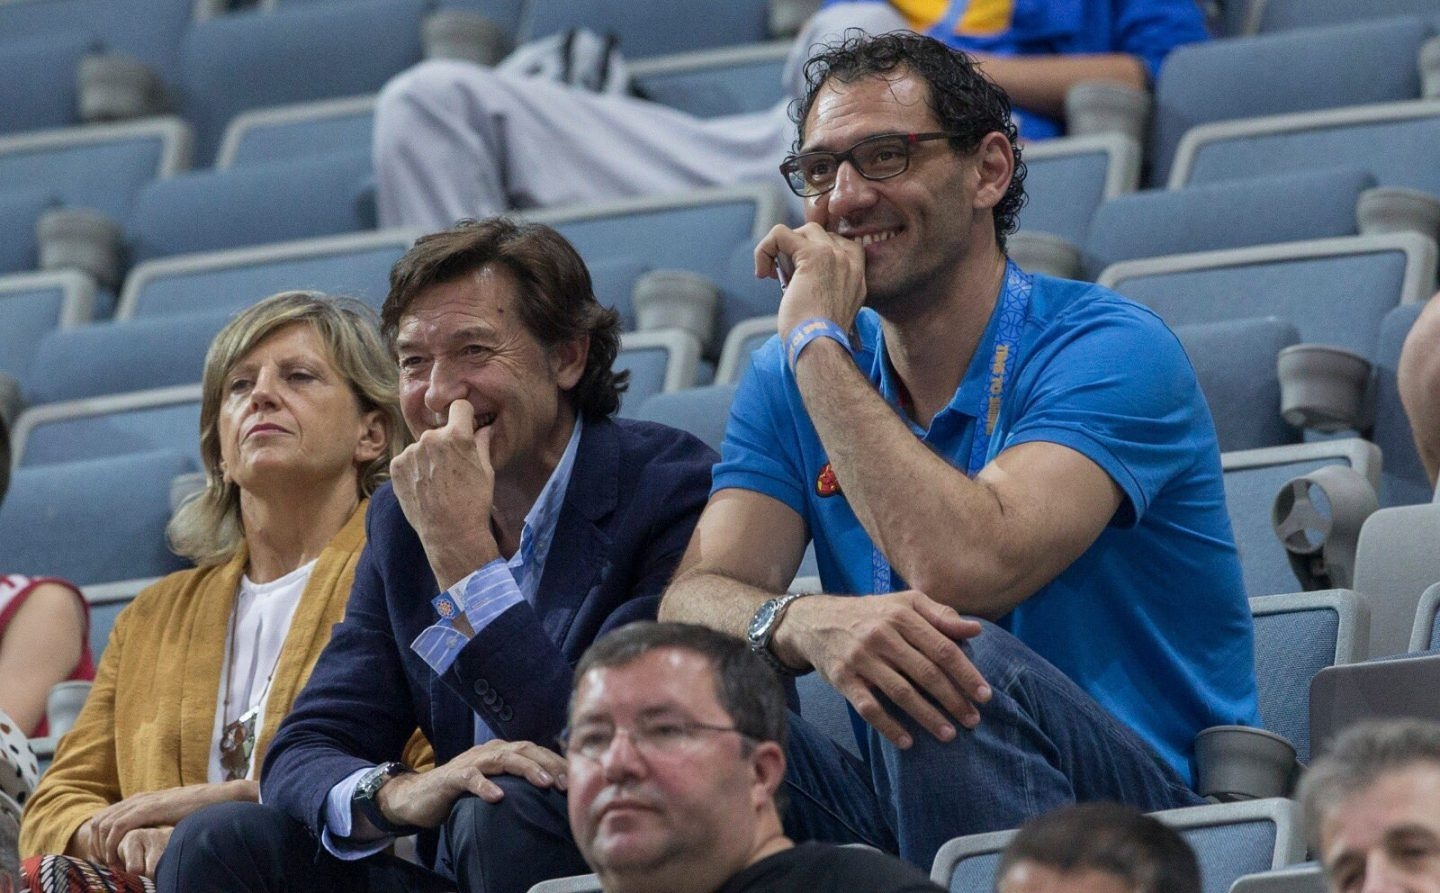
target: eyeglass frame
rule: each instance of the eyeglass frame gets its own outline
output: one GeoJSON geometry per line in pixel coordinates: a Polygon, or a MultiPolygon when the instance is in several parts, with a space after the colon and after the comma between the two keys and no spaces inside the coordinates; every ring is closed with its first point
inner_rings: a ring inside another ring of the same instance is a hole
{"type": "MultiPolygon", "coordinates": [[[[556,738],[561,756],[578,758],[597,764],[609,752],[621,732],[625,733],[633,747],[647,760],[657,753],[666,754],[663,747],[655,748],[653,744],[643,743],[645,736],[637,738],[633,729],[629,727],[613,725],[609,739],[603,748],[592,756],[573,749],[571,742],[572,729],[566,726],[556,738]]],[[[698,740],[695,732],[736,733],[743,743],[752,747],[759,743],[758,739],[735,726],[722,726],[688,719],[662,720],[661,722],[682,727],[685,731],[682,737],[682,747],[698,740]]]]}
{"type": "Polygon", "coordinates": [[[793,154],[785,158],[779,166],[779,170],[787,185],[793,193],[802,198],[813,198],[827,194],[835,189],[840,165],[848,161],[859,175],[868,180],[881,181],[893,178],[907,172],[915,146],[920,143],[941,139],[955,139],[964,135],[956,132],[914,132],[877,134],[858,141],[842,152],[818,151],[793,154]],[[863,171],[853,155],[856,151],[867,144],[887,139],[901,139],[905,150],[905,163],[898,171],[880,176],[871,176],[863,171]],[[791,176],[791,171],[799,174],[797,164],[801,159],[816,156],[828,156],[834,159],[836,170],[836,178],[828,188],[813,192],[803,191],[808,185],[798,190],[791,176]]]}

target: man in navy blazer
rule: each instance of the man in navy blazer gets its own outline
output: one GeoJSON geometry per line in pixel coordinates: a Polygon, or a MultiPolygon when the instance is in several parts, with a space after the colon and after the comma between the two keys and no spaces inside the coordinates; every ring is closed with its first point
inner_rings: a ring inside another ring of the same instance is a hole
{"type": "Polygon", "coordinates": [[[589,870],[567,841],[564,760],[550,749],[565,723],[573,666],[590,643],[612,628],[653,615],[707,497],[714,452],[690,435],[658,425],[613,418],[623,378],[610,370],[618,348],[618,316],[597,304],[584,263],[566,241],[550,228],[498,218],[423,237],[394,267],[381,325],[400,363],[400,407],[416,441],[391,464],[392,482],[374,495],[348,610],[264,759],[261,804],[229,804],[201,811],[179,826],[156,877],[161,890],[393,890],[458,887],[466,891],[524,891],[537,880],[589,870]],[[434,747],[436,768],[418,772],[398,761],[417,725],[434,747]],[[414,832],[435,874],[382,853],[396,837],[414,832]]]}

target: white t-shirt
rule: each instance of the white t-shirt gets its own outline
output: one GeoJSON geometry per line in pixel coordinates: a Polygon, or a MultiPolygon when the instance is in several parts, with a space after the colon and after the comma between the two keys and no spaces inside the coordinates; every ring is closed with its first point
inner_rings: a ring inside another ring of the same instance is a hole
{"type": "MultiPolygon", "coordinates": [[[[235,720],[252,707],[256,707],[255,738],[259,739],[263,733],[262,722],[270,687],[267,683],[272,677],[298,603],[315,565],[314,560],[276,580],[258,585],[246,576],[242,577],[231,621],[235,625],[233,637],[227,635],[226,648],[219,682],[207,779],[213,783],[224,782],[225,774],[221,761],[220,741],[225,725],[235,720]],[[229,681],[228,714],[225,706],[227,677],[229,681]],[[230,650],[232,641],[235,645],[234,666],[230,650]]],[[[252,756],[247,778],[256,779],[259,770],[252,756]]]]}

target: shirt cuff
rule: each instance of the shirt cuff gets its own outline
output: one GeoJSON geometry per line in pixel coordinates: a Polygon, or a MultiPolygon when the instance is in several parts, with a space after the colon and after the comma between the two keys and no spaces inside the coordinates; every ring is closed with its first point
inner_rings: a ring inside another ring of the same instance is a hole
{"type": "Polygon", "coordinates": [[[333,787],[327,797],[321,841],[326,850],[334,856],[345,861],[358,860],[382,851],[391,844],[391,837],[387,836],[375,840],[353,841],[349,839],[353,831],[353,796],[362,776],[374,767],[365,767],[355,771],[333,787]]]}
{"type": "MultiPolygon", "coordinates": [[[[473,631],[478,634],[506,610],[525,600],[507,564],[497,558],[454,584],[436,601],[447,600],[460,605],[473,631]]],[[[469,639],[442,617],[441,621],[423,630],[409,646],[440,676],[448,672],[469,639]]]]}

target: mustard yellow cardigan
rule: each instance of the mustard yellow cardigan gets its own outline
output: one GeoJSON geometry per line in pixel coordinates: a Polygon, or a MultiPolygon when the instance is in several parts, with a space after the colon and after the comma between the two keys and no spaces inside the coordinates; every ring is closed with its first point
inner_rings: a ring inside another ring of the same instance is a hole
{"type": "MultiPolygon", "coordinates": [[[[208,770],[229,618],[249,552],[245,547],[226,564],[177,572],[144,589],[118,617],[101,660],[93,687],[73,729],[60,741],[55,757],[24,810],[20,846],[23,854],[63,853],[75,831],[96,812],[133,794],[208,781],[208,770]]],[[[276,668],[251,764],[259,768],[273,735],[304,683],[345,608],[364,540],[364,501],[320,554],[297,607],[276,668]]]]}

